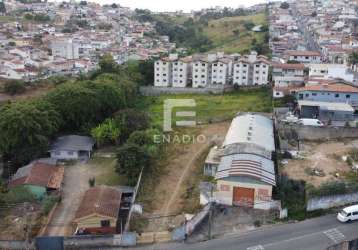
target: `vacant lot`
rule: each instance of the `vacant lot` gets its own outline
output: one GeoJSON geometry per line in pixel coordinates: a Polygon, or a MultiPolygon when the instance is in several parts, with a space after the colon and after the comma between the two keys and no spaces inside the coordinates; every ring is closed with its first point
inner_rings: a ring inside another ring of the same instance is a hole
{"type": "MultiPolygon", "coordinates": [[[[181,134],[189,132],[190,134],[203,135],[207,138],[206,142],[196,142],[188,144],[180,144],[172,143],[168,145],[166,161],[164,168],[164,172],[157,182],[151,197],[151,209],[145,216],[151,217],[179,215],[185,212],[190,213],[199,208],[199,197],[198,184],[203,177],[202,172],[203,163],[205,159],[212,142],[220,143],[222,139],[216,139],[219,137],[224,137],[230,125],[230,122],[198,126],[190,131],[180,131],[181,134]]],[[[178,217],[163,218],[165,220],[157,219],[150,220],[146,231],[155,231],[166,230],[168,226],[178,225],[183,222],[183,217],[178,217]]]]}
{"type": "Polygon", "coordinates": [[[325,142],[321,143],[305,142],[303,145],[303,153],[304,159],[299,159],[289,160],[287,165],[283,166],[283,172],[293,179],[299,180],[303,180],[317,187],[321,184],[330,180],[335,180],[342,178],[343,174],[351,170],[347,163],[342,160],[342,156],[346,156],[351,149],[358,146],[358,140],[353,141],[335,142],[325,142]],[[315,175],[311,172],[315,169],[323,173],[319,176],[315,175]],[[338,172],[340,177],[334,176],[338,172]]]}
{"type": "MultiPolygon", "coordinates": [[[[204,123],[227,120],[232,119],[236,113],[240,111],[253,112],[271,112],[272,108],[271,93],[269,89],[264,88],[260,89],[242,90],[234,92],[220,95],[208,94],[204,95],[196,94],[165,95],[163,95],[152,97],[144,97],[143,102],[139,105],[143,105],[142,109],[147,109],[153,120],[154,125],[161,127],[163,119],[163,104],[166,99],[194,99],[196,103],[196,107],[192,110],[196,110],[196,118],[198,123],[204,123]]],[[[180,108],[180,112],[186,109],[180,108]]]]}
{"type": "Polygon", "coordinates": [[[256,33],[251,31],[247,31],[244,26],[244,21],[251,21],[257,25],[267,24],[266,15],[263,13],[259,14],[247,16],[229,17],[210,21],[208,27],[204,28],[204,33],[209,39],[213,41],[215,49],[212,51],[223,51],[226,53],[242,53],[246,52],[250,50],[252,44],[252,40],[255,38],[258,42],[263,41],[264,37],[264,33],[256,33]],[[239,36],[233,32],[239,30],[239,36]]]}

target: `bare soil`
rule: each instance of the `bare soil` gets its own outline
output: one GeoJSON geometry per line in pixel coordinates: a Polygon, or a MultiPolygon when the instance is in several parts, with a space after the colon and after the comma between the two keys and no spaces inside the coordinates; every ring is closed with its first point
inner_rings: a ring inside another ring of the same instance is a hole
{"type": "Polygon", "coordinates": [[[289,160],[287,165],[284,165],[282,172],[287,174],[290,178],[298,180],[303,180],[317,187],[323,183],[332,180],[337,180],[343,176],[343,173],[348,172],[351,170],[347,163],[342,160],[342,156],[345,156],[352,148],[357,147],[358,141],[354,140],[355,141],[345,141],[339,142],[335,141],[331,142],[324,142],[320,143],[308,142],[302,144],[304,159],[295,159],[289,160]],[[309,169],[318,169],[324,172],[324,176],[309,175],[309,169]],[[337,173],[340,174],[338,178],[334,175],[337,173]]]}
{"type": "Polygon", "coordinates": [[[203,135],[207,138],[205,143],[195,141],[189,144],[181,144],[171,143],[169,151],[170,153],[166,162],[167,162],[166,171],[160,178],[154,190],[152,200],[153,207],[151,213],[146,214],[146,216],[160,217],[167,216],[171,216],[171,223],[165,223],[167,219],[162,220],[158,219],[150,220],[148,225],[145,231],[155,231],[166,230],[169,224],[172,226],[179,224],[183,221],[183,209],[187,204],[186,194],[188,191],[188,183],[192,182],[191,178],[194,173],[198,174],[198,168],[202,168],[201,164],[197,161],[204,156],[202,155],[207,153],[212,141],[215,140],[221,141],[225,136],[230,125],[230,122],[219,123],[199,126],[195,128],[195,135],[203,135]]]}

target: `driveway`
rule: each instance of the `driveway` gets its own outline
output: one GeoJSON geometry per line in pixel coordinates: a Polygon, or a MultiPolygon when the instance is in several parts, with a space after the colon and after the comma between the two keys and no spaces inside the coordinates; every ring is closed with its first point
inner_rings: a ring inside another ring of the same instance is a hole
{"type": "Polygon", "coordinates": [[[58,205],[55,211],[52,219],[45,231],[45,235],[52,236],[65,236],[72,235],[74,229],[72,226],[72,221],[74,218],[85,191],[89,188],[88,180],[95,175],[93,172],[89,170],[88,165],[83,163],[78,162],[74,165],[66,166],[65,170],[64,183],[62,191],[62,201],[58,205]]]}

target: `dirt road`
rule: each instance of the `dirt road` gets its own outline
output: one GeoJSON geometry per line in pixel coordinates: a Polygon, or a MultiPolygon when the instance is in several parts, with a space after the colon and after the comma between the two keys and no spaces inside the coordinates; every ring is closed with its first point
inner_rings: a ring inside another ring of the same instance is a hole
{"type": "Polygon", "coordinates": [[[91,171],[89,171],[87,164],[77,163],[71,166],[66,166],[65,173],[63,189],[62,201],[58,205],[55,211],[52,219],[45,231],[45,235],[52,236],[63,236],[72,235],[73,233],[72,221],[85,191],[89,188],[88,180],[95,174],[91,171]]]}

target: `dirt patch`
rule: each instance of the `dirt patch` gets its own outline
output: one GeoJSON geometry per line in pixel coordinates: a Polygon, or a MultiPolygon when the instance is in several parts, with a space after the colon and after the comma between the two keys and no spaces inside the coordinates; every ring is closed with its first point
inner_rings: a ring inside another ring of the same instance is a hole
{"type": "Polygon", "coordinates": [[[302,150],[303,159],[297,159],[289,160],[287,164],[283,166],[283,173],[285,173],[291,178],[297,180],[303,180],[317,187],[323,183],[332,180],[337,180],[343,176],[343,173],[349,172],[351,170],[347,163],[342,160],[342,156],[346,155],[353,148],[357,146],[358,140],[353,141],[335,142],[324,142],[320,143],[308,142],[303,143],[302,150]],[[316,169],[323,173],[321,176],[316,176],[309,173],[316,169]],[[338,173],[340,177],[335,177],[336,173],[338,173]]]}
{"type": "Polygon", "coordinates": [[[226,122],[220,123],[199,126],[195,128],[195,135],[204,135],[207,139],[205,143],[203,143],[196,141],[194,143],[186,144],[177,144],[173,143],[168,146],[169,155],[166,161],[165,173],[160,178],[154,190],[152,200],[152,211],[144,215],[148,217],[156,217],[171,216],[171,223],[163,223],[163,221],[167,221],[167,219],[151,219],[145,231],[155,231],[166,230],[169,224],[173,226],[180,224],[183,220],[183,209],[187,204],[188,182],[192,186],[194,186],[192,178],[193,173],[197,174],[198,168],[202,168],[202,164],[197,161],[201,158],[203,154],[207,153],[210,146],[210,142],[214,139],[221,138],[220,141],[225,135],[230,125],[230,122],[226,122]]]}

